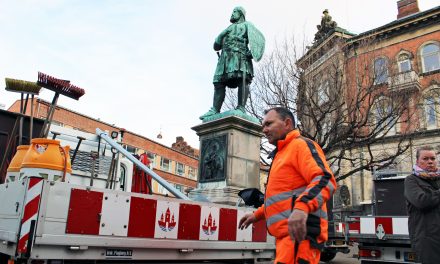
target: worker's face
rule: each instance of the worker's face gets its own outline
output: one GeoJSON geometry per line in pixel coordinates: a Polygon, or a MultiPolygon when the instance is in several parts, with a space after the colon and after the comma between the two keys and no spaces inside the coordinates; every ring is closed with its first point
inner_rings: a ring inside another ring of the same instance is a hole
{"type": "Polygon", "coordinates": [[[437,160],[435,151],[429,150],[423,150],[419,152],[419,157],[416,162],[416,165],[422,169],[426,171],[432,171],[430,172],[437,171],[437,160]]]}
{"type": "Polygon", "coordinates": [[[241,16],[241,12],[237,9],[234,9],[231,16],[230,21],[232,23],[233,23],[239,20],[241,16]]]}
{"type": "Polygon", "coordinates": [[[274,110],[270,110],[264,117],[262,125],[263,127],[263,132],[267,138],[270,144],[276,145],[278,140],[282,139],[286,138],[285,137],[293,128],[291,120],[287,118],[284,120],[282,120],[278,113],[274,110]]]}

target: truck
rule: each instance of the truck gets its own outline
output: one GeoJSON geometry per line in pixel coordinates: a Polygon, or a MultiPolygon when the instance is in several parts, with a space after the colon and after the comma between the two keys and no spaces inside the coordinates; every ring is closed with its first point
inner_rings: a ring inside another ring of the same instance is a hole
{"type": "MultiPolygon", "coordinates": [[[[271,262],[275,253],[274,238],[266,233],[265,222],[260,222],[245,230],[237,229],[238,220],[247,212],[255,210],[251,207],[218,205],[200,201],[190,201],[182,194],[156,175],[156,179],[170,190],[169,197],[151,193],[151,185],[133,188],[136,183],[149,181],[134,181],[134,167],[139,167],[150,173],[154,173],[137,160],[132,160],[132,154],[120,148],[123,131],[112,131],[110,138],[102,131],[93,134],[52,124],[50,137],[59,141],[62,146],[73,146],[69,151],[72,170],[70,177],[65,182],[55,178],[28,177],[19,179],[6,178],[6,182],[0,185],[0,198],[3,202],[0,206],[0,263],[28,262],[35,263],[63,263],[76,262],[93,263],[104,262],[129,263],[133,261],[152,262],[175,262],[179,261],[206,262],[260,263],[271,262]],[[34,210],[31,222],[26,222],[29,213],[26,209],[30,193],[34,196],[38,186],[38,202],[31,200],[39,205],[34,210]],[[21,253],[19,243],[25,228],[27,242],[21,253]],[[150,192],[140,192],[134,190],[150,189],[150,192]],[[199,219],[193,223],[193,215],[197,215],[199,219]],[[206,215],[206,210],[216,212],[206,215]]],[[[337,252],[349,253],[349,246],[344,236],[336,232],[331,211],[332,205],[329,201],[329,239],[325,246],[321,255],[321,261],[327,262],[333,259],[337,252]]],[[[19,114],[0,110],[0,116],[8,139],[12,137],[9,132],[19,114]]],[[[38,134],[42,126],[42,120],[35,119],[34,134],[38,134]]],[[[10,162],[13,157],[6,157],[5,153],[0,153],[0,157],[10,162]]],[[[0,146],[6,146],[6,140],[0,141],[0,146]]]]}
{"type": "Polygon", "coordinates": [[[238,220],[248,212],[252,212],[254,208],[243,206],[232,206],[192,200],[161,178],[152,170],[135,158],[118,143],[121,135],[118,131],[112,131],[110,136],[97,128],[96,135],[71,131],[53,126],[57,140],[42,141],[34,138],[30,150],[47,152],[52,142],[76,144],[77,146],[60,154],[70,163],[73,161],[72,170],[65,169],[60,171],[62,176],[51,175],[46,169],[36,168],[28,168],[13,177],[9,175],[0,186],[0,263],[158,263],[176,263],[180,262],[203,263],[268,263],[273,261],[275,250],[274,238],[268,235],[264,222],[259,222],[244,230],[238,228],[238,220]],[[132,166],[141,169],[169,191],[169,196],[131,192],[132,166]],[[125,172],[121,174],[121,168],[125,168],[125,172]],[[75,155],[76,160],[70,160],[75,155]]]}
{"type": "Polygon", "coordinates": [[[406,200],[404,196],[404,180],[411,172],[385,171],[373,171],[373,198],[371,203],[354,206],[350,208],[345,207],[340,208],[337,213],[339,221],[336,221],[336,232],[346,237],[347,242],[350,244],[356,243],[358,248],[358,257],[362,264],[391,263],[414,263],[415,259],[415,254],[411,247],[408,230],[408,217],[406,207],[406,200]]]}

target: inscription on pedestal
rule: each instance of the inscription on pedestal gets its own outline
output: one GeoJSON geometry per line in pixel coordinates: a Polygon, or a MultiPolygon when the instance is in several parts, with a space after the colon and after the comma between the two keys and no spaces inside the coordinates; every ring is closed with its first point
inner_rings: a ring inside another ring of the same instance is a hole
{"type": "Polygon", "coordinates": [[[199,182],[202,183],[207,182],[220,181],[225,180],[226,165],[227,143],[227,134],[205,139],[201,141],[201,148],[200,169],[199,182]]]}

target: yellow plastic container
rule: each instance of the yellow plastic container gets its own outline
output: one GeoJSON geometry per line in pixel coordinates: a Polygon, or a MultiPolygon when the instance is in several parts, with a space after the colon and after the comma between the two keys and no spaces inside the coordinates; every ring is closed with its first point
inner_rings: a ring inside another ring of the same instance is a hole
{"type": "Polygon", "coordinates": [[[23,160],[21,167],[21,178],[24,176],[42,176],[50,180],[57,180],[63,177],[64,173],[67,173],[65,177],[69,177],[72,171],[69,152],[70,148],[69,146],[63,147],[60,146],[60,141],[42,138],[36,138],[31,141],[31,145],[28,150],[23,160]]]}
{"type": "Polygon", "coordinates": [[[18,172],[20,171],[23,160],[30,146],[31,145],[21,145],[17,147],[17,150],[12,160],[11,161],[7,170],[7,172],[18,172]]]}
{"type": "Polygon", "coordinates": [[[19,178],[22,162],[30,146],[31,145],[21,145],[17,147],[17,150],[8,167],[6,177],[6,182],[13,182],[17,179],[19,178]]]}

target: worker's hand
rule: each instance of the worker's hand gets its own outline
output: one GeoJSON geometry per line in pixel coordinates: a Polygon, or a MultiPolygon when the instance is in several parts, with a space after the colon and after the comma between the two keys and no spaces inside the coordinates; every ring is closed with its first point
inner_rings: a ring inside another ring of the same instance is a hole
{"type": "Polygon", "coordinates": [[[306,223],[307,221],[308,215],[307,213],[303,211],[298,209],[294,209],[288,219],[288,231],[291,238],[298,242],[300,242],[305,239],[307,231],[306,223]]]}
{"type": "Polygon", "coordinates": [[[248,213],[241,218],[239,222],[239,228],[242,229],[246,228],[251,224],[257,222],[257,219],[253,213],[248,213]]]}

